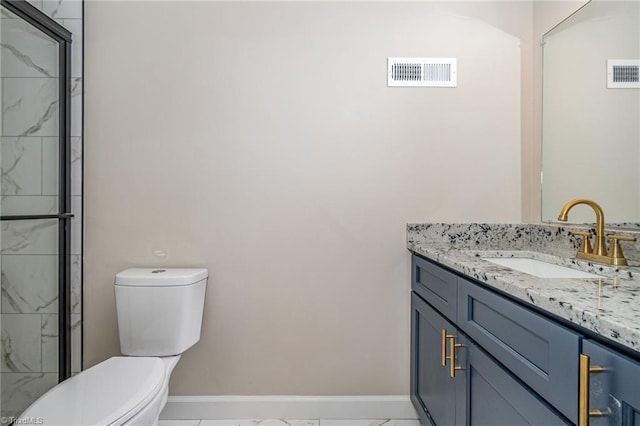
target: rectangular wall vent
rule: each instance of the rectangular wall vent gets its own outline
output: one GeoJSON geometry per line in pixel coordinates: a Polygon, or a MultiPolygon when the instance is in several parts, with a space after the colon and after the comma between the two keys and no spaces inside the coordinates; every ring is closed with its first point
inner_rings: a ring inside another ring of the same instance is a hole
{"type": "Polygon", "coordinates": [[[640,88],[640,60],[607,60],[607,88],[640,88]]]}
{"type": "Polygon", "coordinates": [[[457,82],[456,77],[457,72],[456,67],[457,62],[456,58],[405,58],[398,57],[394,58],[388,58],[388,87],[456,87],[457,82]]]}

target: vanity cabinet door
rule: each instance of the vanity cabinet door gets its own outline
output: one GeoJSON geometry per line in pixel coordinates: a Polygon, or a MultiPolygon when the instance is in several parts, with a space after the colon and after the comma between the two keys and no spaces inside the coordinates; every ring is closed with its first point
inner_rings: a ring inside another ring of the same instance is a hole
{"type": "MultiPolygon", "coordinates": [[[[589,394],[587,404],[580,406],[585,410],[584,419],[589,411],[596,411],[604,416],[598,417],[590,416],[587,422],[582,421],[580,426],[584,426],[588,424],[592,426],[640,426],[640,364],[615,351],[590,340],[584,340],[582,353],[588,357],[589,366],[597,370],[581,377],[581,387],[588,383],[589,394]]],[[[580,365],[585,362],[584,356],[580,365]]]]}
{"type": "Polygon", "coordinates": [[[496,426],[543,425],[547,426],[571,424],[546,404],[535,394],[502,367],[475,344],[471,344],[468,348],[467,375],[469,422],[470,426],[496,426]]]}
{"type": "MultiPolygon", "coordinates": [[[[442,363],[443,350],[442,329],[450,336],[456,335],[454,326],[433,308],[413,292],[411,298],[412,311],[411,332],[411,400],[419,415],[423,425],[433,424],[440,426],[466,425],[465,384],[465,371],[459,372],[455,378],[450,377],[450,360],[445,367],[442,363]]],[[[449,341],[445,341],[445,350],[449,341]]]]}
{"type": "Polygon", "coordinates": [[[464,279],[460,278],[458,282],[458,318],[457,325],[473,340],[570,420],[577,423],[578,419],[578,363],[580,348],[580,336],[552,321],[502,296],[464,279]]]}

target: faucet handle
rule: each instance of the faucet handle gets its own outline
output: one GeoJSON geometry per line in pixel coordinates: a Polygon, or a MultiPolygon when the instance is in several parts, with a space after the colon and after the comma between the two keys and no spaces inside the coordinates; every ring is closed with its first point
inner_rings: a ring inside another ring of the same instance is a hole
{"type": "Polygon", "coordinates": [[[611,252],[610,256],[612,264],[620,266],[624,266],[628,265],[627,261],[624,256],[619,241],[636,241],[636,237],[631,237],[619,235],[608,235],[607,237],[612,241],[611,246],[611,252]]]}
{"type": "Polygon", "coordinates": [[[582,237],[581,245],[578,251],[580,253],[593,253],[593,250],[591,246],[590,240],[591,234],[590,232],[586,232],[570,231],[569,234],[580,237],[582,237]]]}

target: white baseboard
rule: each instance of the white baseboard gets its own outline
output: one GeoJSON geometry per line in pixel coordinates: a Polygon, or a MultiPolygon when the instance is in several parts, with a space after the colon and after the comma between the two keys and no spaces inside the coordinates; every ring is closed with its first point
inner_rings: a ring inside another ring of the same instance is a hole
{"type": "Polygon", "coordinates": [[[381,396],[170,396],[160,418],[162,420],[218,419],[416,419],[417,415],[411,403],[408,395],[383,395],[381,396]]]}

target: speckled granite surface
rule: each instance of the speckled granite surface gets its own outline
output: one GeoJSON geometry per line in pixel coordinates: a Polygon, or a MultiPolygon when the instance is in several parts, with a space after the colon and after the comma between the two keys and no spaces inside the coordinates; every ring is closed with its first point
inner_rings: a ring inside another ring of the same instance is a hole
{"type": "MultiPolygon", "coordinates": [[[[438,262],[452,269],[506,293],[515,298],[537,307],[636,351],[640,351],[640,252],[637,242],[623,247],[631,266],[617,268],[574,259],[580,241],[567,233],[572,230],[585,231],[585,227],[562,227],[551,225],[502,224],[435,224],[407,224],[407,247],[411,251],[438,262]],[[552,263],[602,275],[602,278],[580,279],[559,279],[539,278],[488,262],[480,257],[532,257],[552,263]]],[[[634,236],[640,240],[640,233],[627,231],[615,233],[634,236]]]]}

